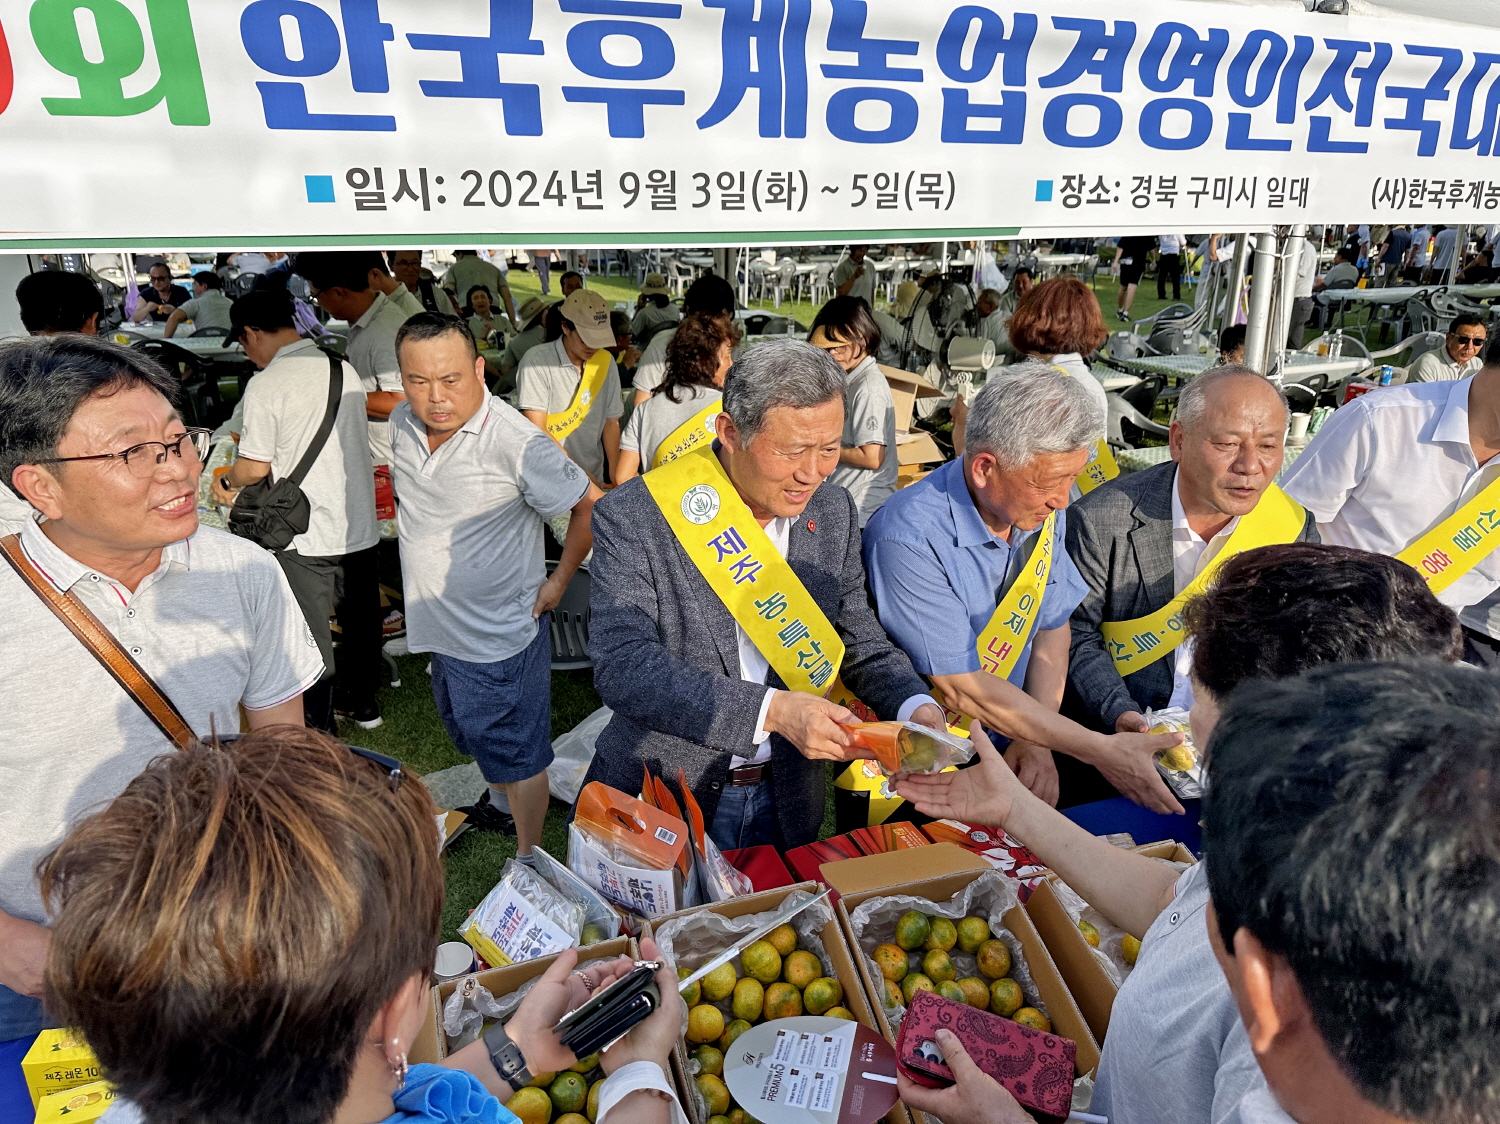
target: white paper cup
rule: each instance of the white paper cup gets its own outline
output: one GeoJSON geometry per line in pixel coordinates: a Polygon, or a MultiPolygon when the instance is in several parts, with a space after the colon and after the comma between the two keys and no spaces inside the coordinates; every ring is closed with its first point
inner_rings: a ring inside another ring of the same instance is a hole
{"type": "Polygon", "coordinates": [[[1293,412],[1290,417],[1290,439],[1299,441],[1306,438],[1311,415],[1307,413],[1293,412]]]}
{"type": "Polygon", "coordinates": [[[440,945],[437,950],[435,962],[435,975],[442,981],[450,980],[466,974],[470,971],[474,963],[474,950],[465,942],[448,942],[440,945]]]}

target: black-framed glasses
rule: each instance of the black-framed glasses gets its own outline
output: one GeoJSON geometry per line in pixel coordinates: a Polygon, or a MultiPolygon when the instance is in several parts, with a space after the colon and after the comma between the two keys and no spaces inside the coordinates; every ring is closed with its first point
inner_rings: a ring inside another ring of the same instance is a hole
{"type": "Polygon", "coordinates": [[[208,456],[213,434],[208,429],[188,428],[181,437],[171,442],[152,441],[139,443],[119,452],[72,457],[51,458],[33,463],[43,464],[120,459],[136,477],[149,478],[166,461],[169,454],[182,458],[186,455],[183,448],[184,441],[193,455],[200,463],[208,456]]]}
{"type": "Polygon", "coordinates": [[[1453,338],[1462,346],[1477,347],[1483,347],[1487,340],[1487,337],[1476,337],[1454,334],[1453,338]]]}
{"type": "Polygon", "coordinates": [[[355,755],[371,762],[386,770],[388,783],[392,792],[397,791],[406,775],[401,762],[396,758],[367,749],[350,745],[346,747],[355,755]]]}

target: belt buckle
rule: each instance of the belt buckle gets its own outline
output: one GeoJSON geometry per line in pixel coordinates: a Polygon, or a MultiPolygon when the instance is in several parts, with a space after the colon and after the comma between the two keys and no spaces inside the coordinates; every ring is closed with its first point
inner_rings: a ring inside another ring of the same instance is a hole
{"type": "Polygon", "coordinates": [[[752,786],[760,783],[764,780],[767,767],[766,763],[757,763],[743,766],[730,771],[730,783],[732,787],[743,787],[752,786]]]}

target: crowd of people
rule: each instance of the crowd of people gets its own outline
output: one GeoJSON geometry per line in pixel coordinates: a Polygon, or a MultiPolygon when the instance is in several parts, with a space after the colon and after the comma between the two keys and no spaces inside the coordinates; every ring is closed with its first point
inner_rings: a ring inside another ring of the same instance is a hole
{"type": "MultiPolygon", "coordinates": [[[[941,729],[964,717],[979,753],[971,768],[895,783],[916,813],[1006,829],[1143,947],[1115,1003],[1090,1111],[1114,1121],[1488,1120],[1500,1108],[1489,923],[1500,903],[1500,861],[1489,794],[1500,641],[1500,557],[1489,553],[1500,451],[1500,351],[1483,352],[1483,324],[1452,323],[1464,365],[1455,375],[1375,390],[1336,410],[1284,474],[1289,410],[1276,382],[1225,361],[1181,388],[1164,464],[1119,476],[1105,440],[1105,393],[1087,363],[1107,335],[1097,299],[1079,280],[1017,274],[964,313],[1013,360],[953,397],[954,458],[898,489],[894,400],[879,361],[891,341],[859,255],[844,262],[806,337],[745,342],[728,282],[705,275],[675,304],[648,290],[630,322],[575,273],[561,277],[562,300],[513,306],[508,287],[465,253],[434,287],[400,253],[306,252],[284,262],[324,314],[349,325],[343,354],[319,346],[284,282],[227,301],[211,281],[191,298],[153,275],[132,316],[220,319],[256,368],[231,426],[238,452],[211,486],[233,534],[198,525],[198,494],[211,434],[182,422],[176,380],[141,352],[91,337],[103,311],[97,288],[73,274],[35,273],[17,291],[32,338],[0,344],[0,583],[11,611],[0,654],[0,1042],[34,1034],[48,1017],[81,1028],[119,1092],[150,1121],[500,1120],[513,1080],[575,1062],[547,1028],[624,966],[579,976],[565,953],[532,992],[500,1044],[485,1040],[433,1067],[406,1067],[437,941],[443,891],[429,796],[398,762],[338,742],[336,716],[377,725],[382,563],[376,488],[391,484],[408,650],[430,655],[432,693],[446,731],[489,784],[482,808],[516,834],[518,862],[533,864],[548,803],[551,613],[587,564],[594,682],[610,712],[587,777],[635,793],[644,771],[685,779],[719,848],[810,843],[822,826],[829,770],[869,756],[848,728],[860,713],[941,729]],[[1184,735],[1151,732],[1154,711],[1186,709],[1211,778],[1202,808],[1206,861],[1183,874],[1078,829],[1058,808],[1119,794],[1162,814],[1185,811],[1154,762],[1184,735]],[[481,351],[501,308],[518,333],[512,393],[481,351]]],[[[663,1066],[682,1017],[671,1002],[608,1052],[598,1121],[682,1121],[663,1066]]],[[[951,1124],[1006,1124],[1031,1118],[945,1038],[958,1083],[946,1091],[901,1084],[903,1099],[951,1124]]],[[[1120,247],[1121,282],[1151,252],[1181,260],[1185,240],[1120,247]]],[[[947,296],[923,285],[898,296],[906,313],[947,296]]]]}

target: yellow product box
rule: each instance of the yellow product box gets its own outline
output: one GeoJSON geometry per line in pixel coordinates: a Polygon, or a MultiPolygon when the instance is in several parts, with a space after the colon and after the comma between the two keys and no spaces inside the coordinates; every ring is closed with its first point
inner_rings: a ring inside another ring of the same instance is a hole
{"type": "Polygon", "coordinates": [[[36,1124],[82,1124],[99,1119],[112,1104],[115,1094],[111,1086],[105,1080],[95,1082],[43,1096],[37,1107],[36,1124]]]}
{"type": "Polygon", "coordinates": [[[43,1030],[22,1060],[22,1072],[35,1106],[45,1096],[100,1081],[103,1076],[98,1061],[79,1032],[65,1029],[43,1030]]]}

